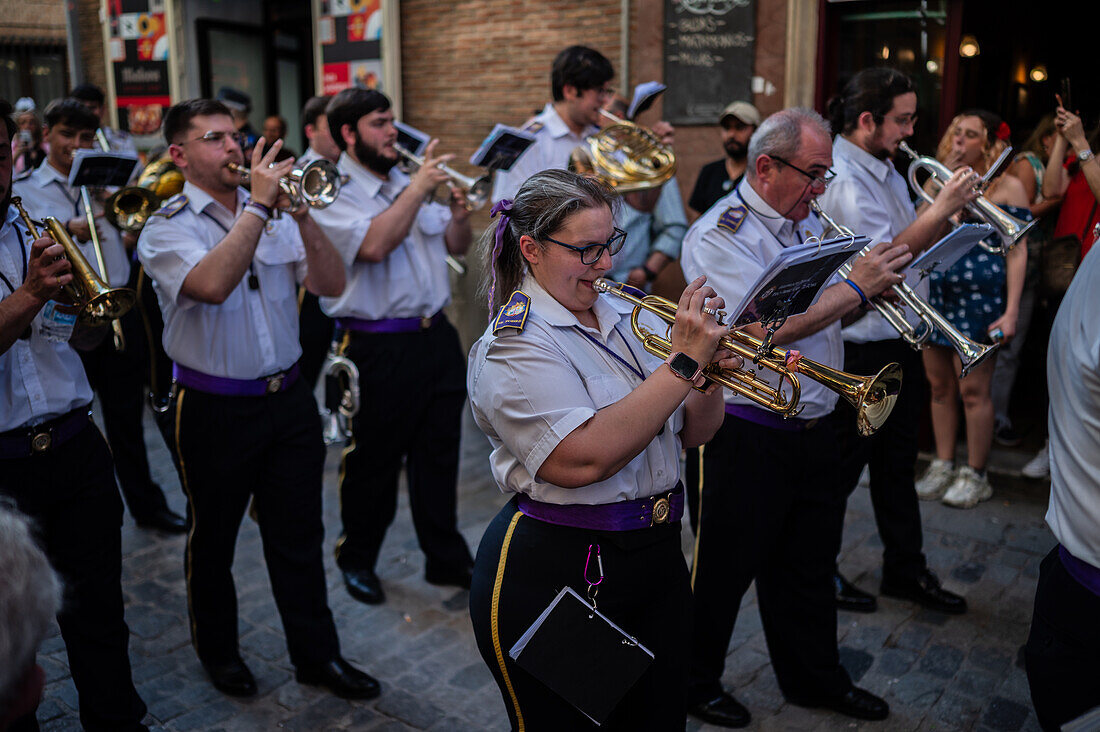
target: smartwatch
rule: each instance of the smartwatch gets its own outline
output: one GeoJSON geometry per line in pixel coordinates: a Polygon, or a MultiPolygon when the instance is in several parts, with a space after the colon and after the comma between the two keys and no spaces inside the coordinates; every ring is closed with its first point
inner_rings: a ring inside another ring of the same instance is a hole
{"type": "Polygon", "coordinates": [[[701,386],[697,382],[702,374],[702,370],[699,365],[693,358],[682,352],[673,352],[665,361],[672,373],[678,377],[690,382],[697,387],[701,386]]]}

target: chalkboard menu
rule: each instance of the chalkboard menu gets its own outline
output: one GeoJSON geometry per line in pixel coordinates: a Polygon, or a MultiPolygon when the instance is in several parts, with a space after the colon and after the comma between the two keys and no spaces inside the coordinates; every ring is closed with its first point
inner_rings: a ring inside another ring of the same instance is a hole
{"type": "Polygon", "coordinates": [[[738,100],[752,101],[751,84],[753,69],[755,35],[755,0],[665,0],[664,53],[664,82],[668,87],[663,99],[663,118],[675,124],[715,124],[722,109],[731,102],[738,100]]]}

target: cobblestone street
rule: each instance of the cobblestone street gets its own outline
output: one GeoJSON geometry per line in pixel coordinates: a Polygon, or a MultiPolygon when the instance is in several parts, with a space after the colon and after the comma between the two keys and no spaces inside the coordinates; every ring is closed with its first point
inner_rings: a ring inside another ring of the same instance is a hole
{"type": "MultiPolygon", "coordinates": [[[[127,514],[123,531],[123,585],[135,683],[150,710],[146,721],[157,730],[505,730],[508,724],[498,691],[476,650],[467,612],[467,592],[427,585],[404,495],[377,568],[388,598],[380,607],[361,604],[347,595],[330,551],[339,531],[336,477],[340,449],[329,449],[325,483],[326,564],[330,599],[345,657],[383,682],[382,697],[369,702],[349,702],[295,681],[271,593],[256,525],[246,518],[240,534],[234,569],[239,599],[241,653],[258,680],[259,695],[243,701],[222,695],[210,685],[189,643],[183,566],[184,539],[138,529],[127,514]]],[[[889,700],[892,716],[883,723],[858,723],[833,714],[785,705],[771,670],[758,614],[752,606],[741,612],[727,661],[725,682],[751,711],[757,729],[992,730],[1038,730],[1019,653],[1028,631],[1039,562],[1055,542],[1043,521],[1049,487],[1018,477],[1019,454],[995,454],[994,498],[970,511],[953,510],[938,503],[922,503],[927,560],[948,588],[966,596],[971,610],[962,617],[948,617],[884,597],[873,615],[839,614],[840,658],[858,684],[889,700]]],[[[459,524],[472,550],[503,499],[489,478],[486,440],[467,417],[460,480],[459,524]]],[[[867,591],[878,592],[881,550],[866,488],[860,487],[849,502],[841,570],[867,591]]],[[[39,655],[49,683],[38,715],[44,730],[79,729],[75,693],[57,629],[39,655]]],[[[184,500],[168,455],[149,419],[146,433],[156,478],[166,488],[172,508],[183,512],[184,500]]],[[[684,548],[690,551],[691,535],[685,521],[684,548]]],[[[715,729],[691,720],[689,730],[715,729]]],[[[744,603],[756,606],[752,590],[744,603]]]]}

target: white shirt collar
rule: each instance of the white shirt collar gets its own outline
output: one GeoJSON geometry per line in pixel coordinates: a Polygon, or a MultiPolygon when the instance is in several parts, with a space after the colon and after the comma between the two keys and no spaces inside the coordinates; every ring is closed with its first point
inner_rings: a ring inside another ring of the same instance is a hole
{"type": "Polygon", "coordinates": [[[738,193],[742,200],[751,210],[757,214],[757,218],[765,228],[780,240],[786,246],[785,242],[789,241],[796,222],[793,222],[776,211],[759,195],[745,177],[738,186],[738,193]]]}
{"type": "Polygon", "coordinates": [[[32,174],[31,178],[39,188],[43,188],[54,181],[60,181],[68,190],[68,176],[62,173],[52,166],[47,159],[42,162],[36,170],[32,174]]]}
{"type": "MultiPolygon", "coordinates": [[[[214,205],[225,212],[225,207],[204,190],[190,182],[185,182],[182,193],[187,197],[189,203],[193,208],[196,213],[201,212],[211,205],[214,205]]],[[[236,193],[237,197],[237,208],[240,208],[241,203],[247,195],[243,188],[238,188],[236,193]]],[[[238,211],[235,210],[228,213],[235,216],[238,211]]]]}
{"type": "Polygon", "coordinates": [[[339,158],[338,165],[341,171],[345,171],[371,198],[377,195],[385,182],[381,177],[371,171],[354,159],[344,150],[339,158]]]}
{"type": "Polygon", "coordinates": [[[838,134],[834,142],[834,157],[846,159],[851,165],[863,168],[872,176],[883,183],[894,168],[890,162],[877,158],[862,148],[838,134]]]}
{"type": "Polygon", "coordinates": [[[542,120],[551,136],[556,139],[567,136],[571,136],[575,138],[579,137],[583,138],[587,129],[579,135],[574,134],[552,103],[548,103],[543,111],[543,118],[542,120]]]}
{"type": "MultiPolygon", "coordinates": [[[[531,309],[538,312],[539,316],[552,326],[561,327],[583,326],[574,313],[570,311],[541,286],[532,274],[528,272],[519,288],[531,298],[531,309]]],[[[604,297],[598,297],[593,306],[599,325],[599,331],[605,340],[612,329],[622,318],[622,311],[604,297]]],[[[629,303],[622,301],[626,309],[630,308],[629,303]]]]}

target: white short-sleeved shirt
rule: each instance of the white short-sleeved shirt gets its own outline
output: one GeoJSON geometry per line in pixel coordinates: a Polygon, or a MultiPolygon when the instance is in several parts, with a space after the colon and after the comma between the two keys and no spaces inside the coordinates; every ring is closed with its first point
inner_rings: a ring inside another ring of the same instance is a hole
{"type": "Polygon", "coordinates": [[[530,176],[547,169],[567,169],[570,153],[590,135],[600,131],[597,126],[589,126],[579,135],[573,133],[550,102],[544,110],[523,126],[535,135],[536,141],[526,149],[510,170],[497,172],[494,183],[492,199],[498,201],[504,198],[513,199],[521,186],[530,176]]]}
{"type": "MultiPolygon", "coordinates": [[[[80,189],[69,186],[67,177],[51,166],[48,161],[44,161],[40,166],[27,176],[14,182],[12,194],[23,198],[23,204],[34,221],[39,221],[49,215],[64,223],[74,218],[84,218],[84,208],[80,189]]],[[[111,285],[115,287],[125,286],[129,280],[131,262],[122,242],[120,232],[102,218],[97,218],[100,245],[111,285]]],[[[84,256],[99,276],[103,276],[91,241],[81,242],[74,238],[84,256]]],[[[89,190],[94,215],[103,213],[102,204],[98,202],[96,192],[89,190]]]]}
{"type": "Polygon", "coordinates": [[[295,168],[301,169],[316,160],[321,159],[322,156],[311,147],[307,147],[303,153],[295,162],[295,168]]]}
{"type": "Polygon", "coordinates": [[[630,331],[630,303],[602,294],[593,306],[600,326],[598,330],[585,327],[529,275],[519,289],[530,297],[530,310],[522,333],[508,327],[495,337],[491,325],[470,350],[467,384],[475,420],[491,442],[491,469],[498,485],[504,493],[525,493],[539,501],[558,504],[602,504],[647,497],[672,489],[679,479],[680,433],[684,423],[683,405],[671,415],[662,432],[625,467],[609,479],[577,489],[565,489],[535,477],[544,462],[562,440],[600,410],[622,399],[643,381],[579,331],[579,327],[648,376],[663,362],[647,353],[630,331]]]}
{"type": "MultiPolygon", "coordinates": [[[[93,395],[80,358],[69,344],[48,340],[41,334],[42,316],[41,311],[32,322],[32,333],[29,339],[18,338],[8,350],[0,354],[0,432],[38,424],[91,402],[93,395]]],[[[14,206],[9,206],[6,219],[0,225],[0,301],[10,296],[23,284],[33,238],[23,225],[14,206]]]]}
{"type": "Polygon", "coordinates": [[[177,195],[147,221],[138,243],[138,257],[152,280],[164,318],[163,341],[166,353],[174,362],[210,375],[238,379],[255,379],[290,368],[302,354],[298,338],[297,284],[306,276],[305,250],[296,222],[284,214],[261,233],[251,266],[260,287],[249,288],[249,272],[220,306],[196,301],[180,292],[187,275],[227,234],[242,211],[248,192],[238,188],[236,212],[231,212],[189,181],[180,195],[186,197],[186,206],[177,195]]]}
{"type": "Polygon", "coordinates": [[[449,207],[434,203],[426,203],[421,206],[405,240],[378,264],[357,260],[361,244],[374,217],[385,211],[409,184],[409,176],[394,167],[385,181],[344,153],[337,164],[340,172],[349,176],[349,182],[342,187],[336,201],[327,208],[315,210],[312,215],[339,253],[347,269],[347,286],[339,297],[320,297],[321,309],[331,317],[350,317],[367,320],[425,317],[432,316],[449,303],[451,291],[446,261],[447,251],[444,236],[451,219],[449,207]]]}
{"type": "MultiPolygon", "coordinates": [[[[766,267],[783,249],[822,234],[822,227],[816,216],[809,216],[799,222],[792,222],[773,210],[756,192],[746,179],[737,188],[714,205],[692,225],[684,239],[681,263],[687,282],[706,274],[708,284],[725,300],[729,308],[734,308],[749,291],[766,267]],[[745,217],[734,233],[717,224],[726,211],[743,207],[745,217]]],[[[807,337],[783,346],[786,350],[799,350],[804,357],[834,368],[843,365],[843,345],[840,325],[838,321],[807,337]]],[[[800,380],[802,410],[798,417],[806,419],[823,417],[832,411],[837,399],[836,393],[806,377],[800,380]]],[[[727,404],[758,406],[753,402],[727,389],[724,394],[727,404]]],[[[780,380],[773,371],[763,370],[757,374],[775,388],[780,380]]]]}
{"type": "MultiPolygon", "coordinates": [[[[834,141],[833,154],[835,178],[819,200],[823,210],[839,223],[857,234],[869,237],[873,244],[885,241],[892,241],[916,219],[915,207],[910,198],[908,184],[890,161],[880,160],[838,134],[834,141]]],[[[900,338],[899,333],[875,310],[842,330],[843,340],[859,343],[900,338]]],[[[909,285],[926,301],[929,294],[928,279],[909,285]]],[[[902,308],[907,319],[914,327],[921,321],[910,308],[902,308]]]]}
{"type": "Polygon", "coordinates": [[[1100,252],[1094,247],[1085,257],[1060,305],[1051,330],[1047,360],[1049,402],[1048,423],[1051,470],[1051,495],[1046,520],[1056,538],[1074,557],[1100,568],[1100,316],[1100,252]]]}

